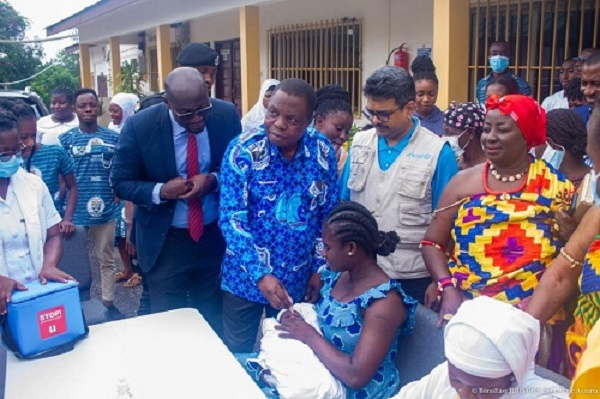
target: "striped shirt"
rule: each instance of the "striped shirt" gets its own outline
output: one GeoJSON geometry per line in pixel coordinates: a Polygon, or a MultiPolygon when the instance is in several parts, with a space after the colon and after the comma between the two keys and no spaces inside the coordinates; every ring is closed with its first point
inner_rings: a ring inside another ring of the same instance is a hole
{"type": "Polygon", "coordinates": [[[43,145],[38,149],[36,149],[32,156],[24,160],[22,167],[41,178],[48,188],[49,192],[53,199],[56,209],[60,211],[62,207],[59,200],[59,193],[60,189],[59,180],[59,175],[63,177],[74,172],[74,165],[73,161],[67,154],[63,147],[56,145],[43,145]]]}
{"type": "Polygon", "coordinates": [[[106,223],[118,217],[119,207],[115,204],[113,191],[109,183],[109,176],[113,161],[115,146],[118,141],[119,135],[115,132],[99,125],[97,131],[92,133],[81,132],[79,128],[75,128],[63,134],[59,138],[61,144],[72,158],[75,166],[75,176],[78,188],[78,199],[73,218],[73,224],[86,226],[106,223]]]}

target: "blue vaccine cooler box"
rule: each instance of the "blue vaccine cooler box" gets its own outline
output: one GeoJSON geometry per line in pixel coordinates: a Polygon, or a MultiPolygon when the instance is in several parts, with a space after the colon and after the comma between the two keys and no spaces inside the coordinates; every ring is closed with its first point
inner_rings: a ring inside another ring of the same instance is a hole
{"type": "Polygon", "coordinates": [[[25,358],[48,351],[59,346],[78,339],[87,333],[79,297],[78,283],[69,280],[67,283],[49,282],[43,285],[37,280],[26,285],[29,290],[23,291],[14,291],[11,297],[11,301],[8,305],[7,320],[7,328],[20,354],[25,358]]]}

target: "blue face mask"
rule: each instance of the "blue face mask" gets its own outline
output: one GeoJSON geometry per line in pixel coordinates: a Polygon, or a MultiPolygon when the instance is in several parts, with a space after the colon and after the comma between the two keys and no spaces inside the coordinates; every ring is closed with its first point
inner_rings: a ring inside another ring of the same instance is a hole
{"type": "Polygon", "coordinates": [[[553,148],[548,144],[542,156],[542,159],[552,166],[557,170],[559,169],[562,163],[565,154],[565,150],[557,150],[553,148]]]}
{"type": "Polygon", "coordinates": [[[598,179],[600,176],[596,173],[594,169],[592,169],[591,173],[591,177],[592,181],[591,184],[594,197],[594,202],[596,206],[600,207],[600,196],[598,193],[598,188],[597,183],[598,179]]]}
{"type": "Polygon", "coordinates": [[[9,178],[13,176],[18,170],[21,166],[22,162],[22,157],[13,156],[11,159],[5,162],[0,161],[0,178],[9,178]]]}
{"type": "Polygon", "coordinates": [[[499,55],[495,55],[497,56],[493,56],[489,57],[489,63],[491,68],[493,72],[498,73],[502,73],[508,68],[509,64],[509,58],[505,56],[499,55]]]}

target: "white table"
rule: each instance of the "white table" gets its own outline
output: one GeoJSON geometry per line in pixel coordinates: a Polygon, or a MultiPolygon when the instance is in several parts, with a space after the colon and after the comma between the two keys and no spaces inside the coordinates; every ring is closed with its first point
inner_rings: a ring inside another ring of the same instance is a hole
{"type": "Polygon", "coordinates": [[[195,309],[180,309],[173,311],[91,326],[89,336],[78,343],[73,351],[54,357],[29,361],[18,360],[11,352],[7,356],[6,387],[5,399],[96,399],[114,399],[117,395],[117,387],[121,378],[126,380],[134,399],[229,398],[249,399],[264,398],[263,394],[224,345],[201,315],[195,309]]]}

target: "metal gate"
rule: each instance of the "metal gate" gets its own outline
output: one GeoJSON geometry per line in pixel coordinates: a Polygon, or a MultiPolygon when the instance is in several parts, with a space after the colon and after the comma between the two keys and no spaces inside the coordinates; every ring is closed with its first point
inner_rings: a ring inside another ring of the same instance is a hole
{"type": "Polygon", "coordinates": [[[351,96],[352,108],[355,114],[359,117],[361,108],[362,60],[362,20],[353,18],[342,18],[344,19],[304,24],[297,24],[272,28],[268,32],[269,56],[269,77],[281,80],[288,78],[297,78],[306,80],[316,89],[326,84],[338,84],[348,90],[351,96]]]}
{"type": "Polygon", "coordinates": [[[487,61],[489,44],[497,40],[509,41],[512,49],[511,65],[512,71],[527,81],[533,87],[533,94],[536,99],[541,100],[550,94],[561,89],[560,85],[556,80],[562,62],[566,59],[576,57],[582,49],[600,46],[600,0],[472,0],[470,18],[470,44],[469,91],[471,99],[474,98],[475,90],[478,80],[490,73],[487,61]]]}

